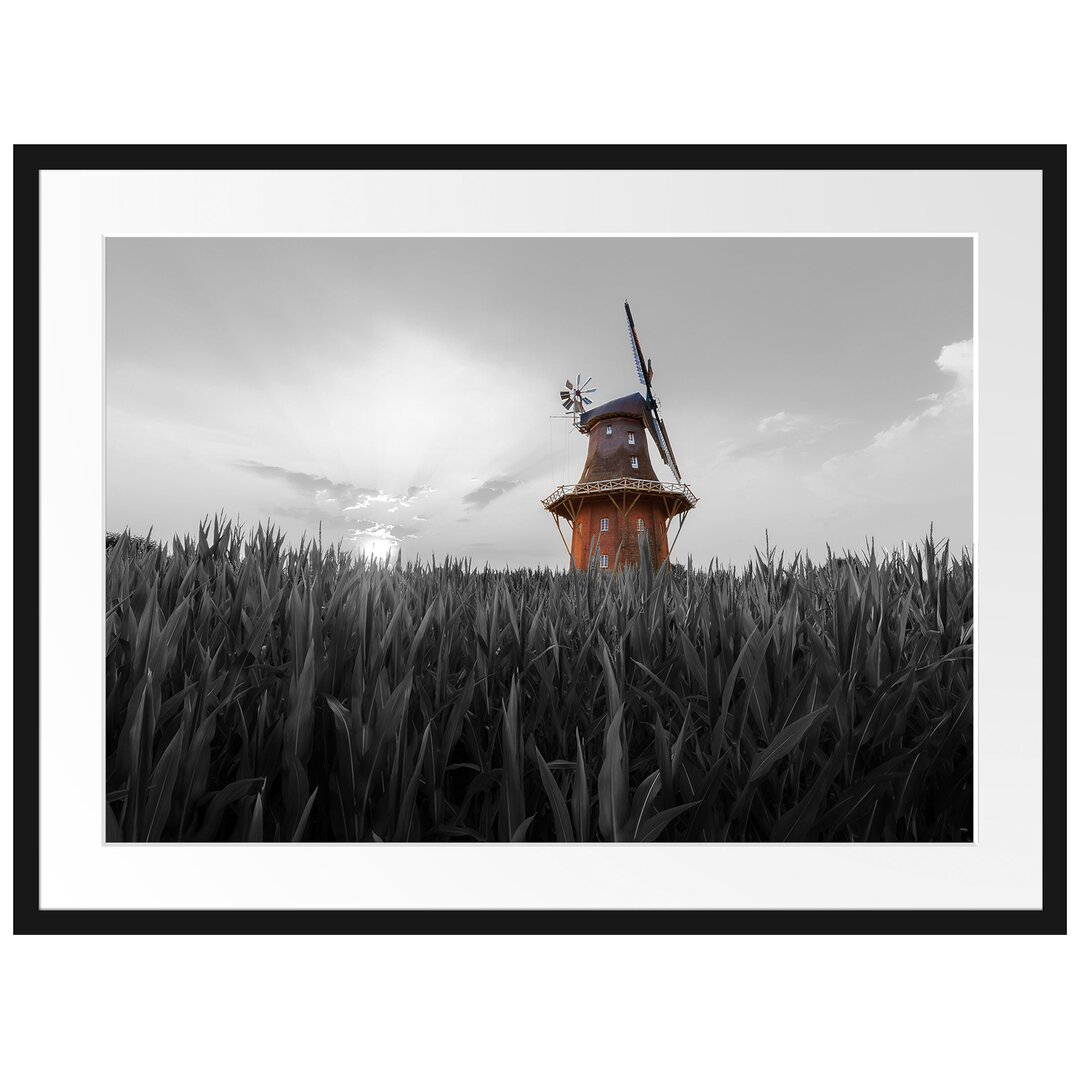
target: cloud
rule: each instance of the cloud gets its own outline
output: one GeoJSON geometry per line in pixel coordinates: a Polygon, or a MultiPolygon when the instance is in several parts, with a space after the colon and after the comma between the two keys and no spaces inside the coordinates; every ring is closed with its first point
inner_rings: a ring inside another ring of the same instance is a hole
{"type": "Polygon", "coordinates": [[[768,433],[779,434],[788,433],[807,426],[811,423],[808,416],[781,411],[777,413],[762,419],[757,425],[758,432],[763,434],[768,433]]]}
{"type": "Polygon", "coordinates": [[[953,387],[942,396],[946,406],[958,406],[973,403],[974,367],[973,339],[944,346],[935,362],[942,371],[953,375],[956,381],[953,387]]]}
{"type": "MultiPolygon", "coordinates": [[[[887,428],[877,432],[870,443],[857,453],[870,454],[895,448],[910,441],[927,422],[940,417],[947,412],[971,406],[973,399],[974,368],[973,363],[973,340],[967,340],[944,346],[935,361],[940,370],[955,377],[953,386],[944,392],[937,392],[922,396],[916,400],[932,402],[922,410],[887,428]]],[[[824,467],[829,467],[836,459],[829,459],[824,467]]]]}
{"type": "Polygon", "coordinates": [[[405,495],[397,495],[386,493],[380,489],[375,491],[365,490],[356,500],[354,504],[344,508],[346,512],[361,509],[366,509],[374,504],[386,504],[390,513],[401,507],[408,507],[414,504],[419,498],[433,493],[434,489],[427,485],[409,487],[405,495]]]}
{"type": "MultiPolygon", "coordinates": [[[[947,514],[957,534],[966,534],[971,529],[969,498],[973,452],[973,349],[971,340],[943,346],[935,362],[940,371],[952,376],[953,383],[948,389],[915,399],[928,404],[895,423],[876,432],[864,446],[829,457],[806,483],[827,506],[867,509],[877,506],[879,516],[906,506],[936,506],[935,521],[947,514]]],[[[916,522],[913,528],[925,528],[928,522],[916,522]]]]}
{"type": "Polygon", "coordinates": [[[478,488],[466,494],[463,500],[466,506],[473,509],[482,509],[501,496],[521,483],[521,479],[492,479],[485,482],[478,488]]]}
{"type": "Polygon", "coordinates": [[[813,416],[782,411],[758,421],[756,431],[760,437],[738,442],[731,439],[721,440],[713,465],[725,458],[738,459],[749,458],[784,458],[793,454],[798,457],[808,457],[809,449],[817,444],[828,433],[852,421],[844,419],[821,420],[813,416]]]}
{"type": "Polygon", "coordinates": [[[356,519],[349,522],[355,527],[349,530],[349,534],[356,535],[373,536],[398,541],[418,538],[418,533],[408,531],[408,526],[380,522],[370,519],[356,519]]]}
{"type": "Polygon", "coordinates": [[[433,493],[434,489],[428,485],[412,485],[402,494],[388,493],[378,488],[331,480],[321,475],[291,470],[259,462],[247,461],[236,463],[238,467],[266,479],[282,481],[307,500],[306,505],[278,506],[273,512],[278,515],[312,525],[326,526],[355,541],[365,539],[395,545],[406,539],[415,539],[419,534],[404,525],[392,525],[365,517],[357,517],[355,513],[373,506],[394,514],[399,508],[412,506],[417,500],[433,493]]]}
{"type": "Polygon", "coordinates": [[[379,495],[378,489],[360,487],[347,483],[335,483],[324,476],[294,471],[258,462],[247,461],[236,463],[237,467],[250,471],[263,478],[282,480],[297,490],[313,497],[320,497],[327,500],[344,501],[379,495]]]}
{"type": "Polygon", "coordinates": [[[433,493],[435,489],[426,484],[410,486],[404,494],[388,493],[379,488],[363,486],[345,482],[335,482],[322,475],[300,472],[258,462],[245,461],[235,463],[238,468],[244,469],[264,478],[284,481],[298,491],[307,495],[318,503],[339,503],[343,512],[364,509],[374,504],[385,504],[394,508],[411,506],[419,499],[433,493]]]}

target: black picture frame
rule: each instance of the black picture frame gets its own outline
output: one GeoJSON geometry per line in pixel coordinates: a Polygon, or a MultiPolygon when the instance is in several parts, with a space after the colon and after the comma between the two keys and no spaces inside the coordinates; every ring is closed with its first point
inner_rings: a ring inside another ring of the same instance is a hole
{"type": "MultiPolygon", "coordinates": [[[[13,188],[14,204],[14,498],[20,521],[20,567],[13,584],[15,624],[14,671],[25,673],[12,688],[14,710],[13,919],[16,934],[512,933],[803,934],[1060,934],[1066,931],[1066,615],[1055,589],[1044,579],[1042,682],[1042,908],[1038,910],[129,910],[43,910],[40,901],[39,608],[39,275],[40,175],[43,170],[397,170],[460,169],[491,170],[688,170],[1034,170],[1042,174],[1043,491],[1060,492],[1065,479],[1066,431],[1066,232],[1066,148],[1061,145],[844,145],[730,146],[339,145],[21,145],[14,148],[13,188]]],[[[1043,498],[1043,565],[1058,557],[1066,526],[1066,506],[1063,498],[1043,498]]]]}

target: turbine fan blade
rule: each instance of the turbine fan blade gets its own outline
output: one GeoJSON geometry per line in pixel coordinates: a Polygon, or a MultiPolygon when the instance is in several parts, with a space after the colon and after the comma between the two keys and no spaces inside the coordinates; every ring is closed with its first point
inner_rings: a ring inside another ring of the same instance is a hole
{"type": "Polygon", "coordinates": [[[576,415],[584,412],[585,406],[593,404],[591,398],[587,397],[585,393],[595,393],[595,388],[591,387],[591,379],[587,379],[583,387],[580,374],[577,383],[567,380],[565,389],[560,391],[560,396],[563,402],[563,407],[568,411],[573,410],[576,415]]]}

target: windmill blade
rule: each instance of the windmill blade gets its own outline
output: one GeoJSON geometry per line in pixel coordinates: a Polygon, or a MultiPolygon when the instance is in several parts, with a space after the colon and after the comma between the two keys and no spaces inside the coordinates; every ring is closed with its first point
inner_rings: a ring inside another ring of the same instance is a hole
{"type": "Polygon", "coordinates": [[[647,420],[663,462],[670,467],[678,483],[682,484],[681,475],[677,462],[671,446],[670,438],[665,424],[654,404],[646,413],[647,420]]]}
{"type": "Polygon", "coordinates": [[[647,411],[646,416],[651,433],[659,451],[662,460],[666,465],[670,465],[670,461],[666,442],[658,424],[655,414],[651,411],[647,411]]]}
{"type": "Polygon", "coordinates": [[[624,302],[624,306],[634,361],[639,380],[643,386],[649,387],[649,380],[647,376],[646,363],[642,352],[628,302],[624,302]]]}
{"type": "Polygon", "coordinates": [[[671,445],[667,430],[663,420],[657,412],[656,416],[660,431],[664,439],[667,449],[667,462],[671,468],[677,480],[681,485],[681,476],[671,445]]]}
{"type": "Polygon", "coordinates": [[[624,305],[635,365],[640,382],[646,387],[645,399],[647,420],[663,462],[671,468],[678,482],[681,483],[681,477],[664,422],[660,416],[658,404],[652,392],[653,367],[651,359],[646,361],[641,348],[628,301],[624,305]]]}

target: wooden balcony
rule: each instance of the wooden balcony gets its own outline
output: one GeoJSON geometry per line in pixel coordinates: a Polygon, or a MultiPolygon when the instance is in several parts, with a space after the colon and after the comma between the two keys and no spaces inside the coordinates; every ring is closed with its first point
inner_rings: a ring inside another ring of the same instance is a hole
{"type": "Polygon", "coordinates": [[[613,496],[632,493],[639,497],[643,494],[661,495],[670,506],[669,516],[687,512],[697,504],[698,499],[687,485],[632,478],[615,478],[559,487],[541,502],[543,507],[551,512],[572,519],[581,498],[588,496],[605,494],[613,496]]]}

